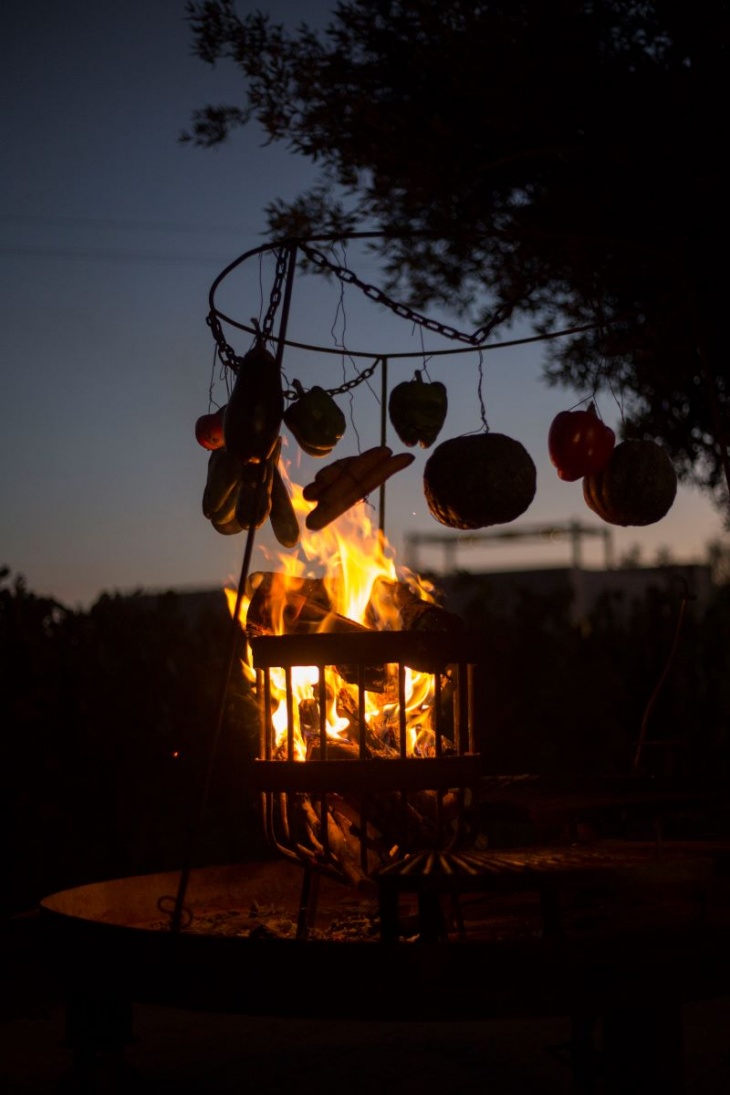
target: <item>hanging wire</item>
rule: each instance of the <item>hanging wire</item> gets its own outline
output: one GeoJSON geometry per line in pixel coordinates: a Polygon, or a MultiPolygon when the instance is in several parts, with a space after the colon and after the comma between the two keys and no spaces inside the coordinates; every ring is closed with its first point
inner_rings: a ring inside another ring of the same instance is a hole
{"type": "Polygon", "coordinates": [[[345,266],[331,262],[322,252],[301,243],[301,250],[313,264],[335,275],[344,283],[352,284],[358,288],[369,298],[389,309],[402,318],[409,319],[423,328],[433,331],[447,338],[468,343],[474,346],[481,344],[489,335],[506,317],[506,309],[498,309],[490,321],[471,334],[465,333],[451,326],[430,318],[402,303],[395,301],[377,287],[363,281],[351,270],[345,266]]]}
{"type": "Polygon", "coordinates": [[[218,352],[217,347],[214,349],[208,391],[208,412],[210,413],[214,403],[214,390],[216,382],[216,370],[218,362],[218,352]]]}
{"type": "Polygon", "coordinates": [[[489,427],[483,395],[484,369],[483,370],[484,363],[483,352],[481,348],[478,351],[478,375],[477,392],[480,411],[480,419],[484,430],[488,431],[489,427]]]}

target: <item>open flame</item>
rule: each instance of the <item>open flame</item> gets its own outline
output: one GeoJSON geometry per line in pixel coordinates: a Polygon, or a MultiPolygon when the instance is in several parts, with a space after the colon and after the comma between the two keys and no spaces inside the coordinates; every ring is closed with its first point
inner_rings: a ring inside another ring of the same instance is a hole
{"type": "MultiPolygon", "coordinates": [[[[255,597],[266,600],[266,632],[279,635],[287,634],[295,626],[306,600],[307,583],[315,579],[326,592],[327,604],[308,627],[309,632],[364,628],[374,630],[402,630],[401,616],[392,598],[393,587],[406,585],[422,603],[436,604],[433,585],[405,568],[396,568],[394,554],[383,533],[372,522],[368,502],[362,501],[321,531],[309,532],[303,522],[313,504],[304,500],[301,487],[290,480],[288,464],[283,460],[279,462],[303,530],[297,549],[279,553],[273,559],[275,571],[251,575],[238,615],[242,627],[250,632],[249,609],[255,597]]],[[[431,716],[435,684],[432,674],[405,669],[407,752],[410,756],[434,755],[434,738],[431,716]]],[[[292,670],[294,759],[307,760],[312,741],[320,735],[320,715],[317,698],[318,669],[313,666],[295,666],[292,670]]],[[[400,717],[397,682],[387,666],[384,680],[377,688],[365,692],[365,719],[368,730],[387,749],[400,717]]],[[[324,722],[328,741],[347,743],[352,711],[357,708],[352,686],[335,672],[333,686],[329,688],[324,722]]],[[[270,692],[276,707],[273,716],[277,754],[286,756],[288,729],[285,670],[271,669],[270,692]]],[[[225,589],[230,612],[235,612],[236,590],[225,589]]],[[[256,672],[249,661],[243,663],[243,672],[253,683],[256,672]]]]}

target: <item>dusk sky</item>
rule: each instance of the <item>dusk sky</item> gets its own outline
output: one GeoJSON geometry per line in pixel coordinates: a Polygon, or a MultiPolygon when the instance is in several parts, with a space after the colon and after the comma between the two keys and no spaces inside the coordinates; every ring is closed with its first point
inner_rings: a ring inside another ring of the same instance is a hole
{"type": "MultiPolygon", "coordinates": [[[[25,577],[31,591],[85,607],[102,592],[222,586],[239,573],[244,536],[219,536],[201,514],[208,455],[194,440],[194,420],[209,409],[210,382],[216,402],[225,402],[206,319],[210,284],[233,259],[265,242],[264,206],[274,198],[293,198],[312,176],[308,163],[281,147],[264,147],[262,135],[253,126],[216,151],[200,150],[177,141],[195,109],[209,102],[241,101],[236,71],[209,67],[193,56],[184,0],[40,0],[30,5],[5,5],[0,32],[3,93],[0,263],[3,309],[1,334],[3,372],[0,564],[25,577]]],[[[538,344],[489,349],[483,354],[483,395],[490,428],[522,441],[538,467],[537,492],[532,506],[512,527],[575,520],[602,527],[583,501],[581,483],[561,483],[547,456],[547,433],[553,416],[589,395],[550,389],[539,379],[544,347],[538,344]]],[[[390,386],[423,367],[423,354],[448,348],[446,341],[396,316],[352,290],[302,274],[295,282],[288,336],[295,341],[331,348],[339,338],[353,353],[415,355],[390,364],[390,386]]],[[[682,488],[668,517],[647,528],[612,529],[616,558],[637,546],[647,564],[664,548],[680,561],[703,562],[707,542],[721,535],[721,518],[701,492],[682,488]]],[[[404,532],[445,533],[428,511],[422,492],[422,471],[430,450],[416,450],[413,464],[388,482],[385,533],[402,561],[404,532]]],[[[439,441],[480,428],[477,353],[432,357],[427,375],[447,385],[450,410],[439,441]]],[[[519,543],[460,552],[459,565],[472,568],[567,565],[571,556],[566,541],[529,546],[519,543]]],[[[254,260],[227,283],[220,299],[224,311],[245,323],[267,311],[271,266],[254,260]]],[[[379,380],[340,402],[349,424],[336,457],[380,443],[379,380]]],[[[370,360],[290,349],[284,356],[285,373],[309,386],[335,387],[370,360]]],[[[323,23],[334,2],[238,4],[241,13],[258,6],[293,27],[302,20],[323,23]]],[[[378,283],[377,267],[360,246],[350,245],[346,262],[366,283],[378,283]]],[[[285,448],[294,481],[307,482],[322,463],[302,458],[293,442],[285,448]]],[[[618,431],[619,403],[603,396],[598,411],[618,431]]],[[[584,563],[602,565],[601,542],[586,541],[584,563]]],[[[522,328],[497,332],[495,344],[530,335],[522,328]]],[[[230,335],[237,353],[248,350],[251,337],[230,335]]],[[[440,320],[469,331],[470,322],[442,314],[440,320]]],[[[255,551],[274,543],[264,527],[255,551]]],[[[390,429],[387,443],[397,452],[404,448],[390,429]]],[[[441,555],[424,553],[423,559],[438,565],[441,555]]]]}

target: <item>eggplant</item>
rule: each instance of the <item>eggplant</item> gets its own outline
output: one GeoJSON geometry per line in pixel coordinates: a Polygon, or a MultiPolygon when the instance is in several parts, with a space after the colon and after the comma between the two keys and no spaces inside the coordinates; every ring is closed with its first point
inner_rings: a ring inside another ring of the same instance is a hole
{"type": "Polygon", "coordinates": [[[259,340],[249,352],[240,360],[237,376],[224,414],[223,425],[224,444],[227,452],[244,464],[265,462],[271,455],[279,437],[284,410],[284,399],[280,369],[273,355],[266,349],[263,340],[259,340]]]}

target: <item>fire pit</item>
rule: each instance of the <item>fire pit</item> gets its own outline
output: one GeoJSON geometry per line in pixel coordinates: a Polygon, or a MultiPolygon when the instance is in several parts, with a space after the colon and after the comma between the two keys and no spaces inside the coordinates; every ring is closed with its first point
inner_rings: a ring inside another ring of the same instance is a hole
{"type": "Polygon", "coordinates": [[[647,845],[575,851],[520,849],[485,857],[480,870],[471,874],[481,892],[481,904],[464,910],[475,929],[462,934],[452,927],[445,945],[402,935],[399,942],[383,942],[379,931],[377,901],[322,875],[314,931],[306,941],[296,939],[300,873],[281,859],[192,871],[188,893],[190,921],[180,934],[171,932],[158,903],[174,886],[176,872],[95,883],[48,896],[40,903],[53,962],[74,985],[175,1006],[266,1014],[372,1017],[374,996],[380,1018],[434,1019],[529,1014],[570,1014],[576,1006],[595,1008],[703,992],[726,981],[730,966],[727,904],[708,900],[719,878],[717,847],[668,846],[661,853],[647,845]],[[547,882],[564,895],[564,930],[547,932],[541,922],[539,891],[547,882]],[[297,994],[283,991],[280,976],[285,968],[288,984],[357,986],[352,992],[297,994]],[[586,871],[577,889],[576,863],[586,871]],[[498,866],[508,862],[510,879],[498,866]],[[479,984],[477,997],[466,989],[479,984]],[[524,899],[532,890],[538,901],[524,899]]]}
{"type": "Polygon", "coordinates": [[[468,839],[469,804],[474,805],[479,777],[479,758],[476,753],[472,685],[473,667],[482,656],[483,642],[463,633],[358,631],[346,633],[262,637],[252,640],[253,663],[258,674],[262,729],[260,758],[254,766],[254,783],[262,791],[263,824],[272,846],[285,856],[300,860],[305,866],[361,886],[383,865],[413,851],[452,847],[468,839]],[[308,665],[312,668],[303,698],[296,700],[294,676],[308,665]],[[277,667],[283,675],[283,698],[274,700],[272,672],[277,667]],[[378,696],[371,712],[367,708],[370,694],[378,696]],[[330,720],[337,723],[337,732],[330,734],[330,720]],[[417,686],[421,700],[411,699],[417,686]],[[275,707],[284,719],[275,720],[275,707]]]}
{"type": "MultiPolygon", "coordinates": [[[[625,1092],[638,1074],[663,1084],[655,1090],[681,1092],[681,1008],[684,1001],[725,994],[730,980],[730,920],[727,903],[708,900],[721,878],[719,849],[704,844],[694,848],[666,846],[661,852],[655,847],[596,849],[587,854],[512,850],[504,863],[485,860],[471,878],[482,906],[479,917],[473,906],[461,910],[478,927],[465,935],[450,930],[448,941],[399,935],[397,941],[384,940],[377,929],[377,903],[369,896],[318,873],[316,928],[305,941],[297,938],[301,871],[282,859],[192,871],[187,902],[192,922],[174,934],[157,907],[161,896],[174,890],[175,873],[118,879],[57,893],[41,902],[47,957],[68,992],[69,1044],[80,1067],[112,1048],[119,1052],[131,1038],[132,1002],[223,1012],[330,1019],[419,1021],[548,1016],[603,1017],[605,1054],[615,1057],[615,1092],[625,1092]],[[566,890],[564,931],[545,930],[541,922],[539,891],[547,880],[566,890]],[[605,914],[606,896],[621,894],[616,917],[605,914]],[[578,890],[571,855],[586,872],[578,890]],[[591,902],[605,913],[590,922],[591,902]]],[[[398,916],[407,924],[410,909],[402,907],[398,916]]],[[[392,877],[385,897],[392,899],[392,877]]]]}

